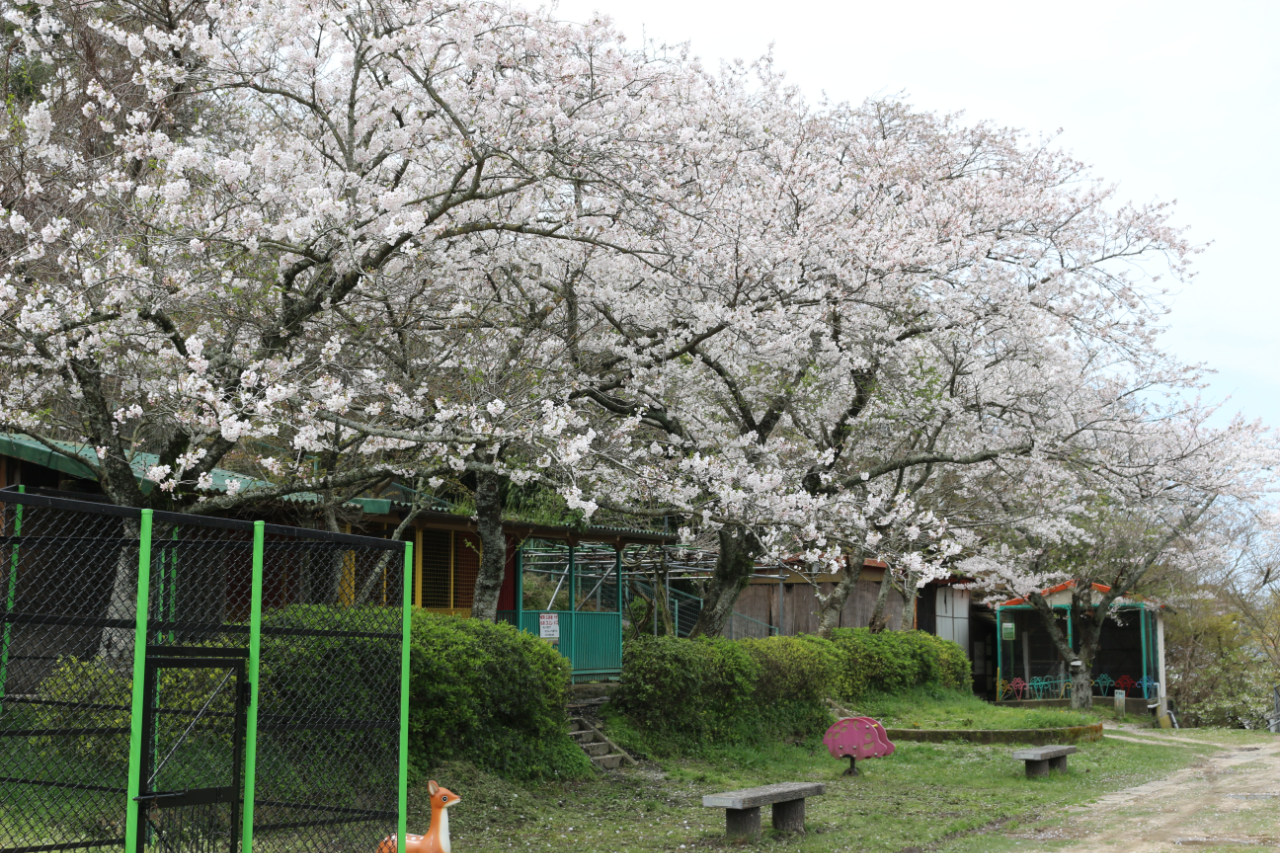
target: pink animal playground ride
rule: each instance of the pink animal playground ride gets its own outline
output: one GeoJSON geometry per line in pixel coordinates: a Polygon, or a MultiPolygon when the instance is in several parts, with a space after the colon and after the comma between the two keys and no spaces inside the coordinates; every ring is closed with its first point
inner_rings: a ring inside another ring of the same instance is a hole
{"type": "Polygon", "coordinates": [[[888,739],[883,726],[877,721],[868,717],[853,717],[840,719],[827,730],[823,740],[831,755],[836,758],[848,757],[850,764],[849,768],[844,771],[844,775],[858,775],[856,764],[857,760],[888,756],[894,752],[895,747],[888,739]]]}

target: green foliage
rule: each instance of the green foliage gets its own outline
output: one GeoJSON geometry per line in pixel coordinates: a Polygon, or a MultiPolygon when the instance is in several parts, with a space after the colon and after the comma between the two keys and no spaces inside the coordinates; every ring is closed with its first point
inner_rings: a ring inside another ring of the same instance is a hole
{"type": "Polygon", "coordinates": [[[1268,714],[1273,708],[1272,689],[1280,677],[1253,635],[1237,614],[1218,612],[1206,605],[1216,602],[1191,601],[1167,621],[1167,642],[1171,694],[1178,712],[1179,722],[1185,726],[1218,726],[1257,729],[1266,728],[1268,714]]]}
{"type": "Polygon", "coordinates": [[[638,726],[658,738],[653,747],[660,752],[677,748],[695,749],[704,742],[757,740],[763,735],[761,717],[751,709],[752,699],[760,674],[760,666],[741,644],[720,638],[682,639],[664,636],[640,636],[624,644],[622,683],[612,702],[638,726]]]}
{"type": "MultiPolygon", "coordinates": [[[[399,721],[400,642],[386,638],[351,636],[362,632],[399,633],[402,619],[399,610],[379,606],[337,607],[326,605],[297,605],[264,613],[259,693],[260,715],[391,722],[399,721]]],[[[272,732],[259,740],[260,764],[272,766],[272,783],[280,793],[295,785],[305,789],[305,771],[295,780],[296,771],[311,761],[332,759],[331,772],[345,786],[358,788],[387,774],[388,756],[395,756],[395,728],[377,730],[304,728],[272,732]],[[372,738],[381,738],[387,745],[369,743],[372,738]]]]}
{"type": "Polygon", "coordinates": [[[872,633],[865,629],[844,629],[829,641],[815,636],[785,637],[731,641],[719,638],[684,639],[640,636],[625,643],[622,682],[613,704],[621,716],[614,724],[632,747],[657,754],[696,751],[713,744],[750,744],[770,740],[812,737],[821,733],[832,719],[825,700],[832,697],[851,703],[871,690],[892,693],[923,686],[962,692],[971,689],[970,664],[958,645],[919,631],[872,633]]]}
{"type": "Polygon", "coordinates": [[[958,690],[970,690],[972,685],[971,667],[966,655],[959,645],[922,631],[872,633],[866,628],[834,630],[831,642],[838,646],[840,662],[835,695],[842,700],[855,701],[868,691],[895,693],[917,686],[937,684],[943,687],[958,690]]]}
{"type": "Polygon", "coordinates": [[[36,705],[32,712],[34,728],[45,729],[77,728],[119,731],[123,734],[94,734],[71,737],[61,736],[40,738],[40,746],[55,749],[89,761],[103,769],[127,765],[129,750],[129,735],[132,679],[130,670],[113,668],[97,658],[81,659],[74,656],[62,656],[56,661],[48,677],[40,684],[39,699],[60,704],[36,705]],[[84,707],[74,709],[63,703],[74,703],[84,707]]]}
{"type": "Polygon", "coordinates": [[[582,776],[592,770],[588,759],[569,737],[565,709],[571,666],[549,644],[512,626],[414,611],[411,647],[410,751],[414,771],[422,774],[448,760],[465,760],[483,770],[516,780],[582,776]]]}
{"type": "Polygon", "coordinates": [[[807,636],[797,637],[775,636],[763,639],[748,639],[737,642],[758,665],[759,673],[752,701],[757,704],[766,729],[785,736],[807,736],[820,734],[831,724],[832,717],[825,701],[832,697],[839,666],[838,650],[833,644],[820,638],[807,636]]]}
{"type": "MultiPolygon", "coordinates": [[[[40,698],[57,704],[35,706],[32,713],[34,728],[49,729],[75,728],[91,732],[73,736],[64,735],[41,737],[38,745],[88,762],[102,772],[121,773],[128,761],[130,742],[130,710],[132,702],[132,669],[97,658],[80,659],[73,655],[59,658],[39,688],[40,698]]],[[[199,708],[212,696],[225,672],[211,669],[166,669],[159,670],[157,692],[165,708],[199,708]]],[[[234,710],[234,691],[223,687],[210,707],[213,712],[227,713],[234,710]]]]}

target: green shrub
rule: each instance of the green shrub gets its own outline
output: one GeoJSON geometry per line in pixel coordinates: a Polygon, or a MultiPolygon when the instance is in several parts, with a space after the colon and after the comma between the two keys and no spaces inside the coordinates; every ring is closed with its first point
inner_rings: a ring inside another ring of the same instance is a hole
{"type": "Polygon", "coordinates": [[[612,706],[624,718],[617,721],[619,730],[638,749],[655,752],[690,751],[711,744],[750,744],[765,740],[819,735],[832,720],[826,699],[855,702],[870,691],[892,694],[923,686],[964,691],[972,689],[969,663],[959,645],[920,631],[871,633],[868,629],[841,629],[829,641],[815,636],[775,637],[739,641],[640,636],[625,643],[621,684],[612,706]]]}
{"type": "Polygon", "coordinates": [[[570,664],[546,642],[513,626],[414,611],[412,632],[410,729],[411,759],[415,772],[422,774],[448,760],[465,760],[484,770],[512,779],[538,779],[579,776],[591,772],[590,762],[569,736],[565,711],[570,674],[570,664]]]}
{"type": "Polygon", "coordinates": [[[793,637],[751,641],[732,641],[720,638],[685,639],[641,636],[625,644],[621,685],[612,703],[648,740],[639,747],[647,751],[697,750],[701,745],[717,743],[753,743],[768,738],[811,735],[820,732],[831,720],[822,700],[824,677],[814,664],[820,657],[793,637]],[[798,662],[799,674],[788,670],[788,662],[798,662]]]}
{"type": "Polygon", "coordinates": [[[398,746],[397,727],[400,711],[400,645],[401,615],[397,610],[379,606],[337,607],[326,605],[295,605],[263,614],[258,716],[264,729],[258,740],[259,766],[270,769],[259,777],[268,781],[274,799],[305,796],[309,785],[306,767],[315,762],[326,762],[334,783],[356,791],[382,786],[394,771],[398,746]],[[358,636],[369,632],[395,632],[396,638],[358,636]],[[384,726],[369,729],[363,722],[384,726]]]}
{"type": "Polygon", "coordinates": [[[854,701],[868,691],[893,694],[918,686],[935,684],[949,689],[970,690],[972,682],[969,660],[960,646],[922,631],[872,633],[866,628],[834,630],[831,642],[838,648],[840,663],[834,693],[841,700],[854,701]]]}
{"type": "MultiPolygon", "coordinates": [[[[40,749],[89,762],[85,772],[102,773],[122,778],[127,771],[131,739],[132,667],[101,659],[60,656],[39,688],[38,699],[51,704],[37,704],[32,711],[33,728],[80,730],[80,734],[43,736],[38,739],[40,749]]],[[[200,708],[214,693],[225,672],[212,669],[165,669],[159,671],[157,691],[165,708],[200,708]]],[[[234,712],[234,691],[224,688],[207,710],[217,713],[234,712]]],[[[216,735],[206,734],[200,747],[231,750],[230,734],[222,744],[216,735]]]]}

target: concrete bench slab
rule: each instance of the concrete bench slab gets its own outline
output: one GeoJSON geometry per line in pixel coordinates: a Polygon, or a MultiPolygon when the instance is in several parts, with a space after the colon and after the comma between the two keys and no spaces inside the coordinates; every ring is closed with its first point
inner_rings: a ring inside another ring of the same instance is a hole
{"type": "Polygon", "coordinates": [[[1066,771],[1067,767],[1067,756],[1079,751],[1076,747],[1064,745],[1048,745],[1013,752],[1012,757],[1016,760],[1024,760],[1026,768],[1026,775],[1030,777],[1047,775],[1052,770],[1066,771]]]}
{"type": "Polygon", "coordinates": [[[758,837],[761,829],[760,806],[771,805],[773,826],[776,830],[792,832],[803,831],[805,818],[805,798],[825,794],[825,785],[818,783],[780,783],[760,787],[703,796],[703,807],[726,809],[726,836],[732,839],[758,837]]]}

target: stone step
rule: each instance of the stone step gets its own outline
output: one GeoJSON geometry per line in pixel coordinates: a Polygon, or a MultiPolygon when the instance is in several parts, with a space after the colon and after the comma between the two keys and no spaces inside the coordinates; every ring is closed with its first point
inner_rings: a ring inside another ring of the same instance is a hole
{"type": "Polygon", "coordinates": [[[598,756],[603,756],[609,754],[610,750],[610,745],[606,742],[592,742],[594,743],[583,744],[582,747],[589,757],[594,758],[598,756]]]}
{"type": "Polygon", "coordinates": [[[570,732],[570,736],[579,744],[583,744],[595,742],[599,739],[596,732],[589,730],[579,730],[570,732]]]}
{"type": "Polygon", "coordinates": [[[624,756],[617,754],[608,754],[599,756],[592,756],[591,761],[596,767],[602,770],[615,770],[620,766],[624,756]]]}

